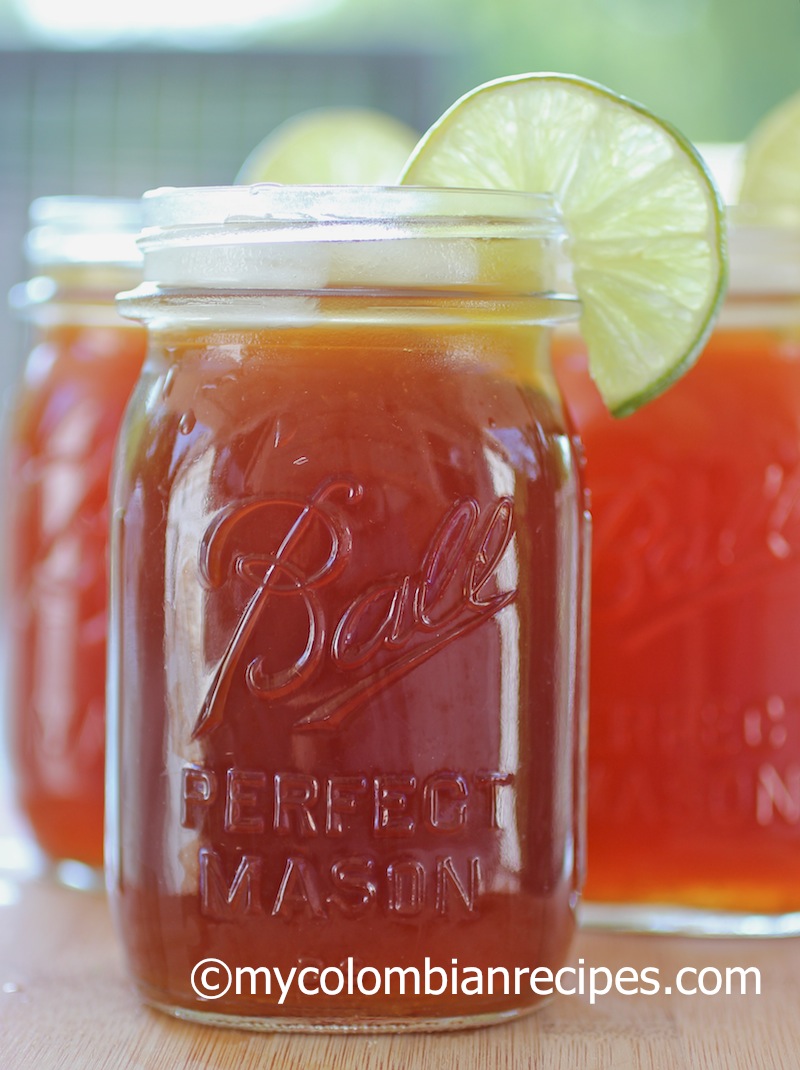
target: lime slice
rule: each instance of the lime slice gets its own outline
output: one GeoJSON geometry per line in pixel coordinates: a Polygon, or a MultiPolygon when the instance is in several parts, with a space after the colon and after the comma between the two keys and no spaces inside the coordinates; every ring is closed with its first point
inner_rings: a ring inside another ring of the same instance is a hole
{"type": "Polygon", "coordinates": [[[609,408],[616,415],[628,414],[665,388],[694,362],[707,338],[724,293],[725,271],[723,209],[717,192],[698,152],[675,130],[635,104],[594,83],[558,74],[530,74],[498,80],[480,87],[458,100],[422,138],[402,173],[401,184],[509,189],[554,193],[560,201],[570,239],[575,287],[582,303],[581,328],[588,350],[591,372],[609,408]]]}
{"type": "Polygon", "coordinates": [[[418,140],[417,133],[400,121],[379,111],[366,108],[321,108],[293,117],[278,127],[248,156],[237,177],[237,183],[248,184],[266,182],[289,184],[380,184],[395,183],[396,177],[418,140]]]}
{"type": "Polygon", "coordinates": [[[743,176],[739,199],[743,203],[774,209],[786,208],[800,210],[800,92],[782,103],[760,122],[746,144],[743,176]]]}

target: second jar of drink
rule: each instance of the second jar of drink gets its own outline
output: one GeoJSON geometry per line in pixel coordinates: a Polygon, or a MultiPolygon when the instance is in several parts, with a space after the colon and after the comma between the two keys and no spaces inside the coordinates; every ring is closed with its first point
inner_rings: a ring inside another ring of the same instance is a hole
{"type": "Polygon", "coordinates": [[[696,367],[669,392],[632,417],[615,422],[607,414],[589,380],[578,341],[562,340],[558,365],[565,394],[585,444],[594,522],[589,771],[587,919],[606,926],[713,933],[784,933],[800,931],[800,361],[800,229],[749,216],[734,210],[730,234],[731,280],[723,315],[696,367]]]}

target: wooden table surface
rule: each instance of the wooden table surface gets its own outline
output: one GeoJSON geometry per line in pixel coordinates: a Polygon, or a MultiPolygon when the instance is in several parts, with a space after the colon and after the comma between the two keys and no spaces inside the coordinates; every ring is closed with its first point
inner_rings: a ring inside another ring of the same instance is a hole
{"type": "Polygon", "coordinates": [[[609,968],[657,966],[665,983],[683,967],[756,966],[761,972],[761,995],[609,995],[590,1005],[588,998],[559,996],[535,1013],[512,1024],[450,1034],[390,1036],[350,1036],[257,1034],[181,1023],[140,1005],[126,978],[103,895],[71,890],[6,869],[0,872],[0,1070],[174,1070],[284,1068],[458,1070],[529,1067],[538,1070],[787,1070],[800,1068],[800,940],[711,940],[582,933],[573,949],[572,962],[609,968]]]}

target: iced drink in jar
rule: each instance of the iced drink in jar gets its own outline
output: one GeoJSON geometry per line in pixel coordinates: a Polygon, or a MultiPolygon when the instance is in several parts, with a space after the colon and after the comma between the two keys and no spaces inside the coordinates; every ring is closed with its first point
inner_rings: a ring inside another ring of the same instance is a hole
{"type": "Polygon", "coordinates": [[[438,190],[257,187],[157,193],[149,199],[144,285],[123,299],[123,311],[148,324],[152,347],[123,428],[114,480],[109,795],[109,863],[113,907],[132,973],[146,1001],[183,1017],[262,1028],[445,1028],[521,1014],[539,999],[528,980],[514,993],[514,970],[562,964],[573,932],[579,875],[580,631],[584,529],[579,475],[549,362],[549,327],[572,313],[572,301],[554,297],[553,274],[562,234],[552,201],[533,195],[438,190]],[[203,1000],[191,983],[194,964],[211,957],[237,968],[344,970],[344,991],[308,999],[295,989],[282,1004],[262,989],[203,1000]],[[491,991],[414,992],[414,970],[424,979],[425,966],[499,968],[491,991]],[[365,995],[356,981],[363,968],[382,978],[390,966],[410,970],[407,986],[365,995]]]}

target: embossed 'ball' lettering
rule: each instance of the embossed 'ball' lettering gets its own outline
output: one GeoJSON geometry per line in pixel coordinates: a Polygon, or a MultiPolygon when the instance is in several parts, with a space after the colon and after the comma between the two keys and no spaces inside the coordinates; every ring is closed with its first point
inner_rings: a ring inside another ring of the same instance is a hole
{"type": "Polygon", "coordinates": [[[498,571],[514,538],[513,502],[504,496],[482,509],[474,498],[458,499],[445,514],[423,554],[418,571],[380,579],[331,613],[331,595],[323,602],[320,590],[332,587],[358,551],[345,513],[333,503],[343,497],[345,505],[360,501],[364,490],[355,481],[339,480],[321,483],[307,502],[280,500],[251,501],[228,509],[211,524],[202,542],[199,574],[212,592],[234,576],[255,586],[215,672],[192,734],[197,739],[213,730],[223,719],[230,686],[264,614],[286,612],[287,603],[300,605],[306,628],[304,648],[285,665],[271,665],[267,672],[263,654],[255,654],[243,668],[249,694],[269,704],[309,683],[327,660],[340,671],[359,675],[355,683],[345,681],[340,691],[294,722],[297,728],[336,727],[371,696],[410,671],[459,636],[494,616],[517,597],[516,587],[503,587],[498,571]],[[278,506],[291,518],[278,546],[260,547],[257,552],[236,548],[235,538],[240,529],[253,533],[255,519],[278,506]],[[306,564],[310,532],[322,525],[328,554],[323,563],[306,564]]]}

